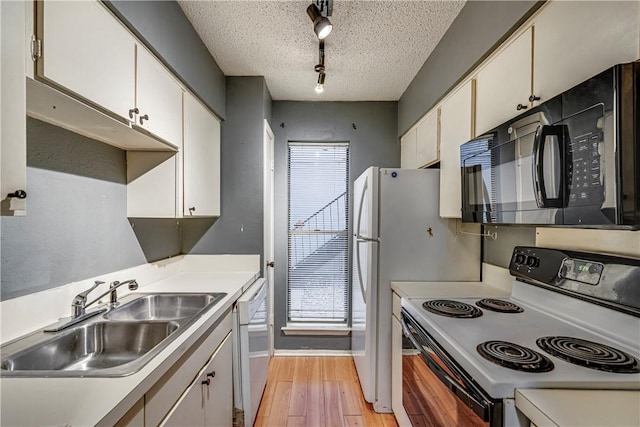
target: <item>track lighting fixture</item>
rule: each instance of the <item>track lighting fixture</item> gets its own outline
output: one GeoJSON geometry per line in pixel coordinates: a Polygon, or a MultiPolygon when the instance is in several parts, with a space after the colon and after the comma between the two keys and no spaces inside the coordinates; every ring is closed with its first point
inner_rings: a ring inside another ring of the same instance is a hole
{"type": "Polygon", "coordinates": [[[325,57],[324,44],[325,46],[324,40],[319,40],[319,61],[317,65],[315,65],[314,70],[319,73],[316,87],[315,88],[316,93],[322,93],[324,89],[324,83],[326,74],[325,73],[325,68],[324,61],[325,57]]]}
{"type": "Polygon", "coordinates": [[[319,72],[317,84],[315,88],[316,93],[322,93],[324,90],[325,73],[323,72],[319,72]]]}
{"type": "Polygon", "coordinates": [[[321,12],[315,4],[312,4],[307,7],[307,12],[314,26],[314,31],[319,39],[322,40],[327,37],[332,30],[332,24],[326,16],[322,16],[321,12]]]}

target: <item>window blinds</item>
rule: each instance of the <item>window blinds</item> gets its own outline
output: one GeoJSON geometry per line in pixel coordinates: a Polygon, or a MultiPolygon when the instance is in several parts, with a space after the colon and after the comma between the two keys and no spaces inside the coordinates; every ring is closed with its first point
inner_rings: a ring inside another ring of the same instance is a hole
{"type": "Polygon", "coordinates": [[[346,322],[348,318],[348,182],[349,148],[347,143],[289,143],[288,190],[288,275],[287,292],[288,322],[346,322]]]}

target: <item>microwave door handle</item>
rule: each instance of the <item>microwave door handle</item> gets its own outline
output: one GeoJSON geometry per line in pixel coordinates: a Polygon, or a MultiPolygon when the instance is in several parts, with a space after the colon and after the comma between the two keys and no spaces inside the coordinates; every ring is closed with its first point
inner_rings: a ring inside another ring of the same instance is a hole
{"type": "MultiPolygon", "coordinates": [[[[414,347],[418,349],[428,364],[430,369],[447,388],[452,392],[480,417],[485,421],[489,421],[489,413],[487,404],[462,388],[455,380],[438,365],[418,342],[409,329],[404,318],[402,318],[401,323],[404,334],[411,342],[414,347]]],[[[446,364],[445,360],[442,361],[446,364]]]]}
{"type": "Polygon", "coordinates": [[[565,140],[568,136],[568,129],[567,125],[544,125],[538,127],[534,141],[533,153],[534,161],[533,169],[536,203],[539,208],[561,208],[565,206],[564,197],[564,166],[565,140]],[[558,197],[550,199],[547,195],[544,173],[545,168],[544,157],[546,138],[550,136],[556,136],[556,140],[559,146],[558,149],[561,174],[560,172],[558,197]]]}

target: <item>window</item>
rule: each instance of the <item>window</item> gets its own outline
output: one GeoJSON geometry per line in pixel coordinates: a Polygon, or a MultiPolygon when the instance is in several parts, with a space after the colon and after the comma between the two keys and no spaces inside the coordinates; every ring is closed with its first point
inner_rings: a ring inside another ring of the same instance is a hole
{"type": "Polygon", "coordinates": [[[348,179],[349,149],[347,143],[289,143],[288,191],[289,197],[288,222],[288,263],[287,310],[289,322],[313,322],[346,323],[348,319],[348,203],[348,179]]]}

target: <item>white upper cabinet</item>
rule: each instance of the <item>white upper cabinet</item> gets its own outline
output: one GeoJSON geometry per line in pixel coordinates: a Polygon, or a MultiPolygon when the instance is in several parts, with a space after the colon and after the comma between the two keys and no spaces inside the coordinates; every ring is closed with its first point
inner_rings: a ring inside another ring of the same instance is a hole
{"type": "Polygon", "coordinates": [[[414,128],[400,138],[401,148],[401,168],[410,169],[414,169],[418,167],[417,160],[417,133],[416,128],[414,128]]]}
{"type": "Polygon", "coordinates": [[[183,213],[184,217],[195,216],[220,216],[220,121],[191,94],[184,93],[184,136],[182,157],[183,161],[184,191],[184,200],[183,213]]]}
{"type": "Polygon", "coordinates": [[[131,116],[137,125],[177,147],[182,146],[182,98],[183,90],[173,77],[156,58],[151,55],[144,47],[136,45],[136,114],[131,116]]]}
{"type": "Polygon", "coordinates": [[[448,218],[461,218],[461,184],[460,145],[473,138],[472,122],[473,84],[469,80],[451,96],[443,102],[440,109],[440,216],[448,218]]]}
{"type": "Polygon", "coordinates": [[[534,22],[534,55],[533,92],[543,102],[616,64],[634,61],[640,57],[640,1],[600,1],[588,2],[556,1],[549,4],[534,22]]]}
{"type": "Polygon", "coordinates": [[[479,135],[499,125],[521,113],[529,106],[529,97],[531,93],[531,59],[532,31],[530,27],[514,40],[503,50],[490,60],[476,75],[477,86],[476,93],[476,135],[479,135]]]}
{"type": "Polygon", "coordinates": [[[127,31],[98,1],[46,1],[38,3],[39,13],[39,36],[42,40],[42,60],[38,61],[37,74],[48,81],[67,90],[116,115],[124,121],[129,120],[129,110],[135,106],[135,41],[127,31]]]}
{"type": "Polygon", "coordinates": [[[427,166],[437,162],[439,160],[438,127],[438,119],[439,109],[434,109],[426,115],[419,124],[416,129],[416,162],[418,167],[427,166]]]}

